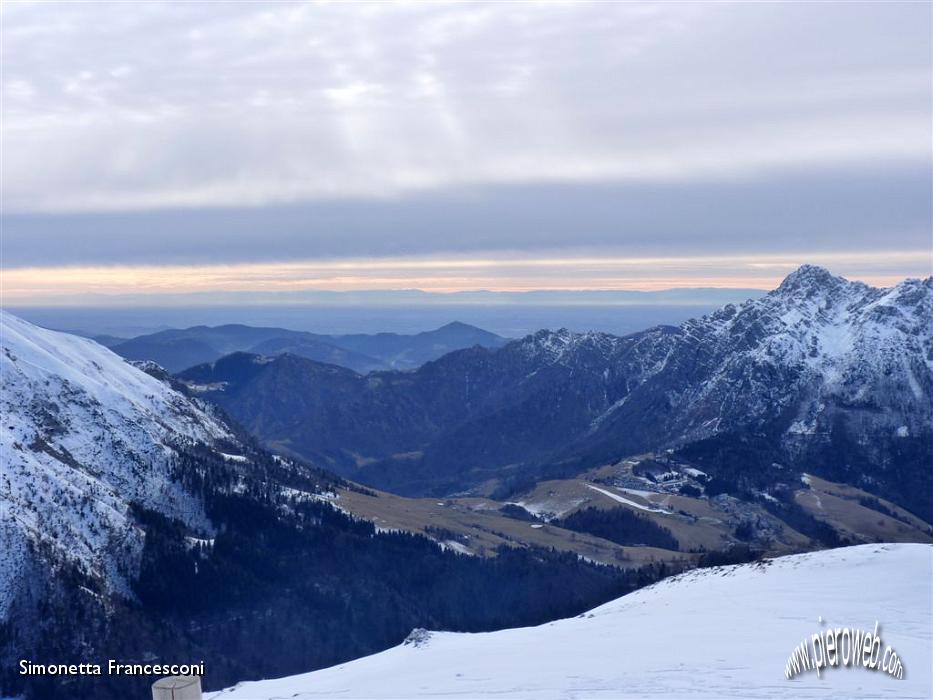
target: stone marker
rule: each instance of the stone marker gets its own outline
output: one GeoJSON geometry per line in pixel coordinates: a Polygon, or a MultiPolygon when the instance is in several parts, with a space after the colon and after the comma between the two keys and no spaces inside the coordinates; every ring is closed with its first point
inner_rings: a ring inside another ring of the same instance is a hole
{"type": "Polygon", "coordinates": [[[199,676],[171,676],[157,680],[152,686],[152,694],[153,700],[202,700],[201,680],[199,676]]]}

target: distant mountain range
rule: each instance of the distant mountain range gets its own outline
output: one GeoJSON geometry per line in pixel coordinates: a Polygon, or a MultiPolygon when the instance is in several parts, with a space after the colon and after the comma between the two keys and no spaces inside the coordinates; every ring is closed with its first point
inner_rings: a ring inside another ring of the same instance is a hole
{"type": "Polygon", "coordinates": [[[929,519],[933,512],[933,476],[928,467],[933,448],[933,280],[907,280],[891,289],[878,289],[836,277],[820,267],[803,266],[769,294],[674,327],[659,327],[625,337],[546,330],[498,348],[474,347],[451,353],[412,372],[378,372],[364,376],[291,355],[268,359],[238,353],[179,375],[198,394],[219,404],[267,445],[311,460],[359,481],[406,494],[499,493],[544,475],[565,475],[641,452],[671,449],[699,462],[736,492],[766,487],[805,470],[882,493],[929,519]]]}
{"type": "Polygon", "coordinates": [[[197,326],[185,329],[171,329],[126,340],[107,336],[94,336],[96,340],[127,359],[154,361],[174,373],[201,363],[212,362],[227,354],[239,351],[268,356],[290,354],[324,363],[342,366],[363,373],[379,369],[412,369],[455,350],[475,346],[495,348],[505,344],[507,340],[489,332],[463,323],[453,322],[435,330],[409,335],[390,333],[338,335],[323,335],[280,328],[255,327],[233,324],[213,327],[197,326]]]}
{"type": "Polygon", "coordinates": [[[288,293],[236,292],[218,294],[168,295],[139,295],[133,298],[81,296],[81,305],[6,307],[8,311],[36,325],[92,338],[109,347],[133,338],[170,329],[234,324],[288,329],[328,335],[368,334],[380,331],[412,335],[458,320],[508,338],[519,338],[542,328],[566,327],[578,331],[596,330],[624,335],[658,324],[678,324],[691,317],[710,312],[727,303],[738,303],[763,295],[765,290],[730,288],[683,288],[653,291],[603,290],[504,292],[485,291],[437,293],[414,290],[324,291],[288,293]]]}

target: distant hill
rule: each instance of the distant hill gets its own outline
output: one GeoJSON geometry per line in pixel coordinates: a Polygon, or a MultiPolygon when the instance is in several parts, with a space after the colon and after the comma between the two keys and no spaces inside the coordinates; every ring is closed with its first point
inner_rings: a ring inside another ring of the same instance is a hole
{"type": "Polygon", "coordinates": [[[459,322],[452,322],[437,329],[412,335],[403,335],[391,333],[341,335],[333,337],[334,344],[367,355],[381,358],[388,367],[395,369],[415,368],[453,351],[476,346],[495,348],[503,345],[508,341],[499,336],[471,325],[459,322]]]}
{"type": "Polygon", "coordinates": [[[341,366],[362,373],[380,369],[412,369],[452,351],[475,346],[494,348],[505,344],[507,339],[467,324],[454,322],[432,331],[409,335],[392,333],[339,335],[332,336],[272,327],[257,327],[233,324],[212,327],[196,326],[185,329],[170,329],[108,345],[117,353],[130,360],[148,360],[156,362],[172,372],[177,372],[199,364],[213,362],[230,353],[243,352],[266,356],[290,354],[319,362],[341,366]]]}

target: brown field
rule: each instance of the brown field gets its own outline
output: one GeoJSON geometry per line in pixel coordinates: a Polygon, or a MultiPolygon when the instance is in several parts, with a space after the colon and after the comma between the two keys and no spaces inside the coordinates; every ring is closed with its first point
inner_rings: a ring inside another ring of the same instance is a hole
{"type": "Polygon", "coordinates": [[[695,555],[650,547],[625,547],[592,535],[574,532],[544,523],[532,523],[507,517],[497,512],[502,503],[483,499],[447,499],[407,498],[373,490],[374,496],[350,490],[339,490],[338,506],[384,529],[426,534],[432,528],[437,529],[430,535],[447,546],[476,555],[491,556],[499,546],[536,546],[575,553],[592,561],[627,568],[658,561],[687,565],[695,559],[695,555]],[[449,532],[449,537],[438,535],[437,530],[449,532]]]}
{"type": "MultiPolygon", "coordinates": [[[[695,498],[669,492],[651,492],[647,483],[642,489],[620,486],[615,482],[640,484],[631,472],[639,457],[616,464],[592,470],[576,478],[545,481],[510,500],[541,519],[533,522],[507,517],[499,511],[506,503],[482,497],[438,498],[409,498],[372,490],[341,489],[333,504],[386,530],[396,530],[427,535],[444,546],[469,555],[494,556],[499,546],[540,547],[571,553],[595,562],[631,569],[651,562],[664,562],[681,568],[695,564],[700,552],[721,550],[736,544],[736,526],[750,520],[767,531],[767,554],[776,555],[813,548],[813,542],[756,503],[749,503],[727,496],[695,498]],[[547,522],[588,507],[627,509],[669,530],[678,542],[681,552],[644,546],[623,546],[593,535],[571,531],[547,522]]],[[[845,537],[857,542],[912,542],[933,543],[933,527],[884,499],[878,499],[895,517],[858,503],[871,495],[856,488],[808,476],[809,488],[803,485],[795,494],[795,501],[813,516],[830,524],[845,537]]]]}

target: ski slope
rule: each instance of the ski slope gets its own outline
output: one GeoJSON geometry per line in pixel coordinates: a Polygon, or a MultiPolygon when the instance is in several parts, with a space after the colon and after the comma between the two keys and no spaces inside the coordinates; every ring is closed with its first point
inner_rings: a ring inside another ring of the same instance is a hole
{"type": "Polygon", "coordinates": [[[241,683],[230,689],[205,694],[209,700],[252,700],[332,698],[497,698],[546,700],[596,698],[851,698],[868,697],[933,698],[931,663],[933,656],[933,546],[914,544],[883,544],[859,546],[783,557],[765,563],[692,571],[627,595],[580,616],[540,626],[480,634],[414,633],[407,643],[375,655],[316,672],[274,680],[241,683]],[[826,669],[820,678],[812,671],[787,681],[784,666],[794,647],[814,633],[832,627],[857,627],[871,631],[878,620],[882,644],[895,648],[907,671],[903,681],[860,667],[826,669]]]}

